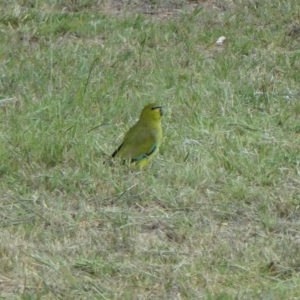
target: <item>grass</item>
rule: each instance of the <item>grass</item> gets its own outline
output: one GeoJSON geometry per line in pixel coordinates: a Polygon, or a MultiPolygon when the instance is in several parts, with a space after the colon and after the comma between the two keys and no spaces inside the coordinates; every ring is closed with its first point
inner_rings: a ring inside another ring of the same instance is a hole
{"type": "Polygon", "coordinates": [[[201,1],[196,2],[174,1],[152,1],[149,7],[142,1],[132,8],[115,1],[14,1],[3,1],[0,22],[0,72],[0,192],[0,299],[248,299],[299,299],[300,272],[299,240],[300,210],[299,176],[300,112],[299,96],[300,6],[298,1],[201,1]],[[144,105],[156,101],[164,106],[164,139],[162,149],[149,168],[137,173],[106,162],[122,139],[124,133],[135,121],[144,105]],[[214,43],[222,35],[228,39],[219,47],[214,43]]]}

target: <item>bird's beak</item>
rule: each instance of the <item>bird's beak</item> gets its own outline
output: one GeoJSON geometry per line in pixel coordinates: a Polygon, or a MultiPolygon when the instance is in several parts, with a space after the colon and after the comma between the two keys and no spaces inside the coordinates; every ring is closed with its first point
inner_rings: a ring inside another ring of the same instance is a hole
{"type": "Polygon", "coordinates": [[[162,107],[159,108],[160,116],[164,115],[163,114],[163,110],[162,107]]]}
{"type": "Polygon", "coordinates": [[[152,107],[152,111],[153,110],[159,109],[160,116],[164,115],[163,114],[163,111],[162,106],[156,106],[152,107]]]}

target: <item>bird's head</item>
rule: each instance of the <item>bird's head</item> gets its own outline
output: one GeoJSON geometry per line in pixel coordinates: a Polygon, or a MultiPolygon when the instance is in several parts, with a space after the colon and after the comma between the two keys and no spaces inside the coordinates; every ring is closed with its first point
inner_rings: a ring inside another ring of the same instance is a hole
{"type": "Polygon", "coordinates": [[[149,104],[143,108],[140,118],[141,120],[150,121],[158,121],[160,120],[162,115],[163,115],[163,111],[162,106],[156,103],[152,103],[150,104],[149,104]]]}

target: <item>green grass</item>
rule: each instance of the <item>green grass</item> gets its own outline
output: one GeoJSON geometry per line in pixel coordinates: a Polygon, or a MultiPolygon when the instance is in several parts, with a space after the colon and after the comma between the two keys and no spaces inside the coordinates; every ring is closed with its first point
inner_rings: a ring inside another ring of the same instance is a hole
{"type": "Polygon", "coordinates": [[[279,299],[299,299],[300,272],[299,239],[300,211],[299,206],[300,80],[300,4],[296,1],[199,1],[198,5],[182,1],[153,1],[150,10],[153,14],[145,14],[146,4],[129,8],[114,1],[15,1],[3,1],[0,11],[0,199],[0,299],[279,299]],[[163,118],[164,139],[160,153],[146,170],[139,172],[108,162],[110,155],[120,143],[125,132],[136,121],[142,108],[150,102],[159,102],[164,108],[165,114],[163,118]],[[228,38],[223,46],[217,46],[214,42],[222,35],[228,38]]]}

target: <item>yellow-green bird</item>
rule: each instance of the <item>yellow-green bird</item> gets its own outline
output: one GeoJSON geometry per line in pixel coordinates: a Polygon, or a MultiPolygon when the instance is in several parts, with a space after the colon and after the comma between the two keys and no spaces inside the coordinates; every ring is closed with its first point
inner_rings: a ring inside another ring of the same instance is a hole
{"type": "Polygon", "coordinates": [[[151,103],[144,107],[141,113],[140,118],[136,124],[128,130],[121,144],[116,151],[115,150],[111,157],[118,157],[129,161],[137,167],[142,168],[148,164],[157,153],[162,142],[162,135],[161,118],[163,113],[162,106],[156,103],[151,103]]]}

